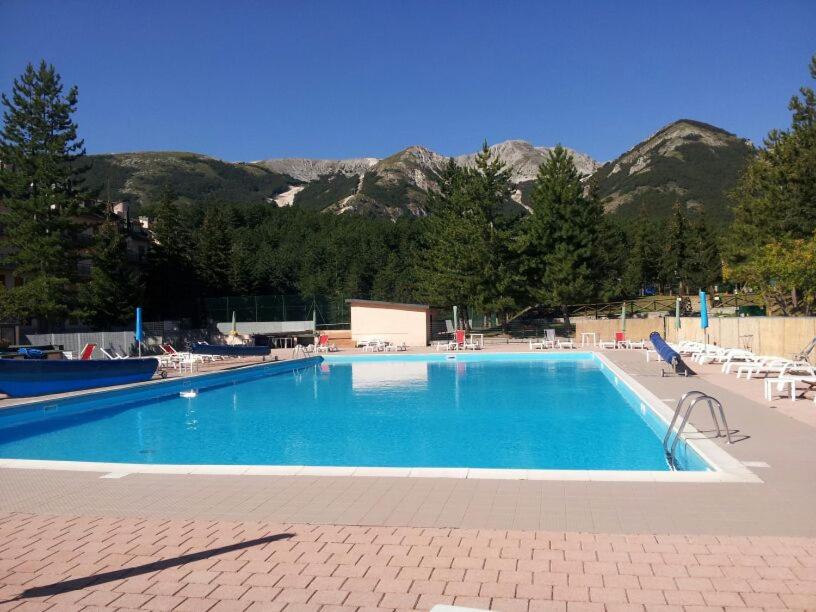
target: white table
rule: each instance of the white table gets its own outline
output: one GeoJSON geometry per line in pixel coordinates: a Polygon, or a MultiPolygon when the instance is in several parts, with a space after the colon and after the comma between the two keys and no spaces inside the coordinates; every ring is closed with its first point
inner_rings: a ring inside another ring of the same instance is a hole
{"type": "Polygon", "coordinates": [[[766,378],[764,381],[764,391],[765,399],[772,402],[773,394],[773,386],[777,385],[778,390],[783,391],[787,385],[790,389],[790,397],[791,401],[796,401],[796,385],[797,381],[796,379],[782,378],[766,378]]]}
{"type": "Polygon", "coordinates": [[[592,346],[597,346],[597,336],[596,332],[581,332],[581,347],[588,345],[590,336],[592,340],[591,339],[592,346]]]}
{"type": "Polygon", "coordinates": [[[482,350],[484,347],[484,334],[478,333],[480,334],[473,334],[473,332],[470,336],[470,344],[477,344],[482,350]]]}

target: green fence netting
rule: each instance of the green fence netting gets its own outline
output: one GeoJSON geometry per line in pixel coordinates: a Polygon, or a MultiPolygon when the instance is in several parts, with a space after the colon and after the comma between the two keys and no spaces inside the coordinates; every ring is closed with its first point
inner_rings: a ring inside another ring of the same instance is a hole
{"type": "Polygon", "coordinates": [[[237,320],[242,322],[255,321],[302,321],[315,319],[319,328],[338,327],[347,326],[350,321],[348,306],[343,299],[321,296],[310,298],[294,295],[251,295],[247,296],[230,296],[205,299],[206,318],[220,322],[230,321],[234,312],[237,320]]]}

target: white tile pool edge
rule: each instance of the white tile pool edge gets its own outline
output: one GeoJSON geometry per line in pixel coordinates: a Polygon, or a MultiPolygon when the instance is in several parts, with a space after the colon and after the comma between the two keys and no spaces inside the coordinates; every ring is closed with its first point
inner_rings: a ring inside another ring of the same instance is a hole
{"type": "MultiPolygon", "coordinates": [[[[393,477],[570,481],[599,482],[734,483],[762,483],[761,479],[740,462],[710,440],[703,438],[685,440],[703,460],[713,467],[714,471],[639,471],[617,470],[567,470],[476,468],[418,467],[310,466],[274,465],[211,465],[141,464],[23,459],[0,459],[0,468],[92,472],[115,475],[119,477],[134,474],[205,475],[237,475],[393,477]]],[[[581,351],[591,355],[627,385],[644,404],[667,425],[674,413],[664,402],[603,355],[597,352],[581,351]]],[[[689,424],[686,430],[692,434],[702,435],[689,424]]],[[[522,352],[518,355],[542,354],[522,352]]],[[[152,381],[153,384],[166,381],[152,381]]]]}

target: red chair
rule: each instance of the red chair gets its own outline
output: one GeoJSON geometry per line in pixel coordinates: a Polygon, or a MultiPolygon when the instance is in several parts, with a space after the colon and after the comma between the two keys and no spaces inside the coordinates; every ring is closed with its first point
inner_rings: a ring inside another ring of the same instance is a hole
{"type": "Polygon", "coordinates": [[[621,331],[622,332],[616,332],[615,335],[615,339],[616,347],[619,348],[626,342],[625,337],[625,333],[621,331]]]}
{"type": "Polygon", "coordinates": [[[455,341],[458,346],[461,347],[464,345],[465,341],[465,330],[457,329],[455,332],[455,341]]]}
{"type": "Polygon", "coordinates": [[[92,356],[93,352],[97,345],[93,343],[87,343],[83,348],[79,356],[79,360],[90,360],[92,356]]]}

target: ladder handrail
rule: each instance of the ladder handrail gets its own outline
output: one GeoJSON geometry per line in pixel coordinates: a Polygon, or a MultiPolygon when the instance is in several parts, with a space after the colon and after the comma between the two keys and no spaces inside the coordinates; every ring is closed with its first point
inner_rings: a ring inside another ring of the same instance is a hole
{"type": "Polygon", "coordinates": [[[732,444],[731,433],[727,423],[723,406],[719,400],[701,391],[689,391],[682,396],[677,405],[675,412],[664,437],[663,445],[667,460],[671,468],[675,468],[676,449],[689,420],[694,407],[700,402],[704,402],[708,405],[711,416],[716,428],[718,438],[723,436],[715,409],[716,404],[728,444],[732,444]],[[689,398],[693,398],[687,405],[673,439],[670,450],[668,446],[668,442],[674,429],[675,424],[682,411],[684,405],[689,398]]]}
{"type": "Polygon", "coordinates": [[[697,390],[693,390],[685,393],[680,399],[675,409],[673,417],[668,426],[667,431],[664,437],[663,442],[664,451],[668,454],[668,442],[683,405],[687,399],[693,396],[706,396],[704,392],[697,390]]]}

